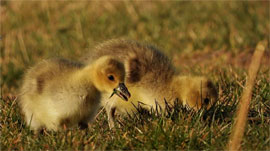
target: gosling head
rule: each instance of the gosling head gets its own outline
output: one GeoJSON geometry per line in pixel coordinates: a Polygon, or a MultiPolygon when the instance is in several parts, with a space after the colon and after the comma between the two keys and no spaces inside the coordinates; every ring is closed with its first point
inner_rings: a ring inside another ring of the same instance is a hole
{"type": "Polygon", "coordinates": [[[125,69],[123,64],[117,60],[113,58],[108,56],[106,56],[99,58],[95,63],[96,76],[95,83],[99,90],[104,91],[108,93],[112,93],[111,96],[111,97],[115,94],[117,95],[124,100],[127,101],[130,96],[131,96],[129,92],[124,83],[125,75],[125,69]]]}
{"type": "Polygon", "coordinates": [[[217,99],[217,93],[216,89],[214,85],[210,80],[205,77],[188,77],[184,76],[182,77],[180,76],[177,78],[178,82],[176,83],[175,84],[179,86],[178,91],[180,98],[183,102],[183,104],[187,104],[190,107],[196,110],[203,108],[209,109],[216,101],[217,99]]]}
{"type": "Polygon", "coordinates": [[[209,109],[217,100],[217,95],[218,97],[217,91],[212,81],[205,79],[201,81],[201,85],[197,93],[200,95],[200,98],[198,102],[198,108],[196,109],[204,108],[209,109]]]}

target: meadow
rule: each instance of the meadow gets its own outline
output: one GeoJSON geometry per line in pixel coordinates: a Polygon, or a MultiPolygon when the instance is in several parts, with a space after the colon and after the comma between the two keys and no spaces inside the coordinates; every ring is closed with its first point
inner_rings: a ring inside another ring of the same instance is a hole
{"type": "Polygon", "coordinates": [[[228,139],[231,133],[236,109],[244,87],[247,76],[247,70],[258,41],[267,40],[268,44],[264,55],[261,61],[261,66],[254,85],[248,118],[242,145],[242,150],[270,150],[270,59],[269,42],[270,28],[269,1],[210,1],[206,2],[198,1],[189,2],[183,1],[80,1],[0,1],[0,19],[1,23],[0,44],[1,56],[0,61],[1,65],[0,69],[1,73],[0,124],[1,134],[0,138],[1,150],[114,150],[118,149],[125,150],[223,150],[227,148],[228,139]],[[46,131],[42,134],[34,134],[24,122],[19,109],[17,101],[18,92],[24,72],[31,66],[44,59],[54,57],[64,57],[69,59],[78,60],[87,53],[97,44],[112,38],[126,38],[148,43],[155,45],[171,58],[177,70],[184,75],[205,75],[213,80],[219,91],[219,100],[209,111],[203,110],[195,112],[178,105],[172,108],[168,116],[161,116],[154,113],[141,112],[134,117],[117,118],[118,127],[113,130],[109,129],[105,112],[101,112],[94,122],[90,124],[87,130],[74,129],[57,132],[46,131]]]}

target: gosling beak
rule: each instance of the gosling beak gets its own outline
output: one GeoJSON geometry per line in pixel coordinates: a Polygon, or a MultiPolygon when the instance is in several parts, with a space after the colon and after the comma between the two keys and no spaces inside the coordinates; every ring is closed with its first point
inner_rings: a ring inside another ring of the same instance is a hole
{"type": "Polygon", "coordinates": [[[113,90],[113,92],[110,97],[110,98],[115,94],[119,96],[121,98],[126,101],[128,101],[128,97],[129,99],[131,95],[130,94],[124,83],[119,83],[119,86],[113,90]]]}

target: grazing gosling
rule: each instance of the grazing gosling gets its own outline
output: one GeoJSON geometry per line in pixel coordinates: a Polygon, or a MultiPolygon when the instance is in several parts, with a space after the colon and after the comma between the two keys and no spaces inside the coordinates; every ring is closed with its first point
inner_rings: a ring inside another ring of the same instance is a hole
{"type": "Polygon", "coordinates": [[[116,94],[123,100],[127,101],[130,96],[130,94],[124,84],[124,80],[125,74],[124,65],[118,61],[108,56],[102,56],[90,65],[85,65],[63,59],[52,59],[43,61],[32,68],[26,73],[21,90],[21,95],[19,98],[19,104],[25,117],[26,122],[32,130],[38,131],[42,128],[55,131],[59,130],[64,126],[71,127],[77,124],[83,126],[87,126],[87,123],[93,119],[100,105],[100,99],[103,94],[111,95],[116,94]]]}
{"type": "MultiPolygon", "coordinates": [[[[195,77],[187,76],[183,76],[175,72],[175,70],[170,61],[163,53],[156,48],[150,45],[146,45],[133,41],[121,39],[116,39],[105,42],[99,45],[84,58],[83,57],[83,62],[90,63],[104,55],[116,56],[118,60],[124,63],[126,72],[126,84],[132,95],[128,102],[121,101],[117,98],[113,101],[109,101],[110,104],[107,110],[111,109],[121,114],[137,112],[134,106],[139,105],[147,109],[156,108],[156,103],[158,103],[164,112],[166,105],[164,98],[171,106],[177,98],[185,105],[197,110],[203,107],[210,108],[217,99],[217,92],[212,82],[205,77],[201,76],[195,77]]],[[[110,114],[109,120],[112,124],[115,116],[110,114]]],[[[106,98],[102,100],[102,105],[108,104],[106,98]]]]}

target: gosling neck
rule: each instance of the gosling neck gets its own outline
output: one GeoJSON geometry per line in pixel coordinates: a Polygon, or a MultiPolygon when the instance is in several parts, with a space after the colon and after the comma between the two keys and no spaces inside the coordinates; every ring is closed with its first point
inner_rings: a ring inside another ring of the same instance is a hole
{"type": "Polygon", "coordinates": [[[184,92],[183,83],[183,79],[181,78],[177,75],[173,76],[170,86],[173,91],[173,93],[176,99],[177,98],[181,100],[182,98],[182,93],[184,92]]]}
{"type": "Polygon", "coordinates": [[[93,86],[99,90],[99,91],[103,91],[103,88],[102,90],[101,85],[99,81],[98,80],[98,71],[97,67],[93,64],[92,65],[88,65],[83,68],[76,73],[75,76],[75,82],[77,82],[77,83],[86,87],[93,86]]]}

